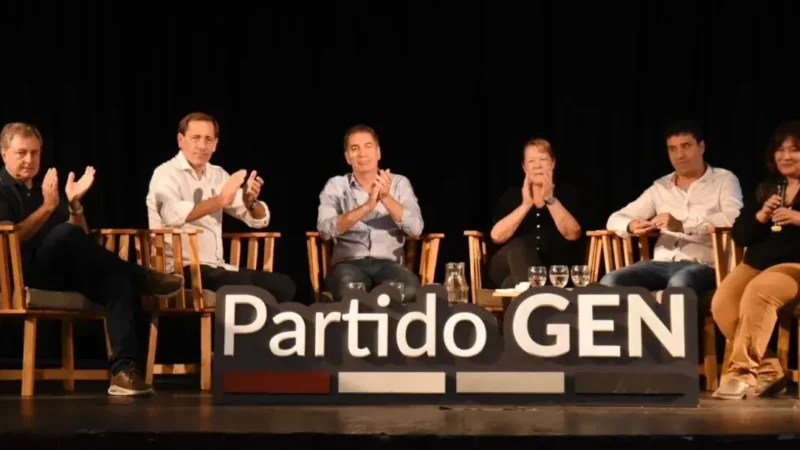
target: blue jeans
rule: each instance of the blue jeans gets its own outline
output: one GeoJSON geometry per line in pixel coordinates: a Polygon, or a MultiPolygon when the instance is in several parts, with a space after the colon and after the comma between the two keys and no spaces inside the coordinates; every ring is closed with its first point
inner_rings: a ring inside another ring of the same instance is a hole
{"type": "Polygon", "coordinates": [[[642,287],[650,291],[658,291],[670,287],[686,287],[695,291],[699,301],[710,291],[716,287],[716,279],[714,267],[694,262],[673,262],[648,260],[638,262],[629,266],[608,273],[602,277],[599,284],[611,287],[615,286],[642,287]]]}
{"type": "Polygon", "coordinates": [[[393,261],[371,258],[358,259],[342,261],[333,266],[324,281],[325,290],[331,293],[335,301],[340,302],[349,282],[359,282],[364,283],[368,293],[373,287],[393,281],[402,282],[404,287],[404,302],[413,302],[421,284],[419,278],[406,267],[393,261]]]}

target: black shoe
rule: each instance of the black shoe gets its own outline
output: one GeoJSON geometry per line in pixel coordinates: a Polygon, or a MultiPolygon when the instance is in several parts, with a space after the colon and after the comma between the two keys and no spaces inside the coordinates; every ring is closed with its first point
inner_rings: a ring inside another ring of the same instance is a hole
{"type": "Polygon", "coordinates": [[[168,298],[177,295],[184,287],[185,280],[183,276],[171,273],[163,273],[151,270],[147,270],[145,288],[146,293],[161,298],[168,298]]]}

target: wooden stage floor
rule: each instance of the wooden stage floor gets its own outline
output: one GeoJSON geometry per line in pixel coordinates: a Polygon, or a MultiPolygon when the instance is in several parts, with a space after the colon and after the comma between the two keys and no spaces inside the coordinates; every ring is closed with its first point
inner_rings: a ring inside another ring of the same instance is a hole
{"type": "Polygon", "coordinates": [[[797,448],[800,444],[800,401],[788,395],[780,398],[725,402],[704,398],[699,408],[563,407],[486,408],[477,410],[461,407],[418,406],[414,407],[309,407],[214,406],[210,396],[196,393],[162,392],[151,398],[111,398],[101,393],[60,395],[44,394],[28,400],[10,395],[0,396],[0,442],[3,448],[84,448],[88,445],[100,448],[172,448],[181,443],[209,448],[242,448],[269,445],[273,448],[299,448],[303,444],[333,448],[489,448],[531,448],[535,445],[545,448],[593,448],[603,444],[642,447],[661,443],[676,448],[730,447],[732,441],[744,440],[751,444],[762,441],[771,447],[797,448]]]}

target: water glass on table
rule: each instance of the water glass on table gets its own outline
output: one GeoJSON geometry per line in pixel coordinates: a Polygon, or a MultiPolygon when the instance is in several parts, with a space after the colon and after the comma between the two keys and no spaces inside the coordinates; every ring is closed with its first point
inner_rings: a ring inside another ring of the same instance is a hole
{"type": "Polygon", "coordinates": [[[547,269],[543,266],[531,266],[528,270],[528,279],[532,287],[544,286],[546,284],[547,276],[547,269]]]}
{"type": "Polygon", "coordinates": [[[590,281],[590,276],[589,269],[588,265],[572,265],[571,277],[573,284],[577,287],[584,287],[588,285],[590,281]]]}
{"type": "Polygon", "coordinates": [[[551,283],[555,286],[562,288],[566,286],[569,280],[569,271],[567,266],[561,265],[554,265],[550,267],[550,272],[549,274],[551,283]]]}

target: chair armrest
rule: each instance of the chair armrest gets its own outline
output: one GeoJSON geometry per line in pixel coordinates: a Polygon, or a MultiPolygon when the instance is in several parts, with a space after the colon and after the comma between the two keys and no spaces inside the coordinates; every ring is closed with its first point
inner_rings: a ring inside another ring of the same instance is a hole
{"type": "Polygon", "coordinates": [[[321,236],[319,232],[313,231],[309,231],[311,232],[306,232],[306,237],[309,238],[320,238],[321,236]]]}
{"type": "Polygon", "coordinates": [[[202,234],[204,230],[195,229],[171,228],[165,228],[161,229],[148,229],[147,232],[151,234],[162,235],[172,234],[191,235],[195,235],[202,234]]]}
{"type": "Polygon", "coordinates": [[[26,308],[25,299],[25,287],[22,266],[21,241],[17,232],[19,226],[8,222],[0,225],[0,311],[17,310],[23,310],[26,308]]]}
{"type": "Polygon", "coordinates": [[[476,237],[481,239],[485,238],[483,232],[478,231],[474,230],[467,230],[465,231],[464,232],[464,236],[469,237],[476,237]]]}
{"type": "Polygon", "coordinates": [[[726,227],[708,226],[708,231],[713,234],[716,233],[727,233],[732,232],[732,227],[726,227]]]}
{"type": "Polygon", "coordinates": [[[281,238],[281,232],[238,232],[236,233],[223,233],[223,238],[281,238]]]}
{"type": "Polygon", "coordinates": [[[616,232],[615,232],[611,230],[607,230],[603,229],[605,230],[590,230],[586,231],[586,236],[590,237],[594,237],[611,236],[616,235],[616,232]]]}

